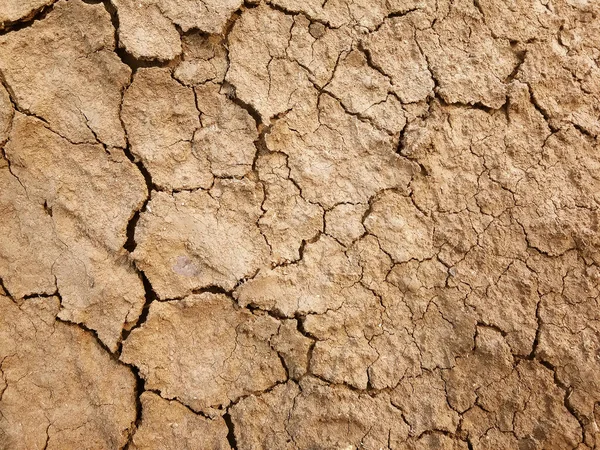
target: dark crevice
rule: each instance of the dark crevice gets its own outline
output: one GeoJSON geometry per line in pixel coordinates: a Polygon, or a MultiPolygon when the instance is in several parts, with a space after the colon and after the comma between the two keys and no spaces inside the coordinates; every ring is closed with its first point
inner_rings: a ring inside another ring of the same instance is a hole
{"type": "MultiPolygon", "coordinates": [[[[241,8],[232,13],[232,14],[223,28],[222,34],[223,38],[221,43],[225,45],[227,44],[227,39],[235,24],[243,12],[243,8],[241,8]]],[[[244,5],[244,7],[251,7],[253,6],[244,5]]]]}
{"type": "Polygon", "coordinates": [[[260,307],[253,303],[245,304],[244,308],[254,313],[263,313],[268,315],[278,320],[290,319],[291,317],[285,315],[277,309],[265,309],[260,307]]]}
{"type": "Polygon", "coordinates": [[[125,250],[127,250],[130,254],[134,251],[137,245],[135,241],[135,229],[139,220],[141,211],[145,210],[147,204],[149,200],[149,196],[148,196],[141,208],[137,211],[136,211],[131,219],[128,223],[126,231],[127,235],[127,239],[124,245],[125,250]]]}
{"type": "Polygon", "coordinates": [[[43,205],[44,209],[44,210],[48,216],[52,217],[53,215],[52,207],[48,205],[47,201],[45,200],[43,205]]]}
{"type": "Polygon", "coordinates": [[[14,21],[0,22],[0,35],[18,31],[31,26],[36,22],[42,20],[53,10],[57,0],[52,1],[52,2],[34,10],[26,16],[18,20],[14,21]]]}
{"type": "Polygon", "coordinates": [[[218,294],[225,295],[229,297],[233,296],[232,295],[232,292],[225,289],[219,286],[215,285],[209,285],[211,286],[207,286],[200,289],[196,289],[192,291],[192,294],[196,294],[198,295],[204,293],[218,294]]]}
{"type": "Polygon", "coordinates": [[[191,413],[195,415],[203,418],[210,421],[215,420],[215,417],[205,413],[201,410],[197,410],[193,408],[177,397],[168,397],[163,394],[159,389],[145,389],[142,391],[154,394],[164,400],[169,402],[173,402],[179,405],[184,408],[191,413]]]}
{"type": "Polygon", "coordinates": [[[38,298],[49,298],[57,296],[57,292],[56,292],[48,294],[46,293],[35,293],[26,295],[22,297],[22,300],[26,300],[38,298]]]}
{"type": "Polygon", "coordinates": [[[330,29],[335,30],[339,29],[348,24],[343,24],[338,26],[334,26],[327,20],[312,16],[305,12],[299,9],[296,11],[289,9],[281,5],[275,4],[271,0],[266,1],[266,5],[270,8],[283,14],[291,17],[302,16],[309,20],[312,23],[319,23],[330,29]]]}
{"type": "Polygon", "coordinates": [[[131,370],[136,380],[135,395],[136,417],[129,430],[128,438],[127,442],[123,448],[125,450],[131,449],[134,435],[141,425],[142,421],[143,410],[141,400],[141,396],[145,389],[145,380],[140,376],[138,368],[132,365],[126,364],[131,370]]]}
{"type": "Polygon", "coordinates": [[[388,80],[390,84],[393,84],[389,75],[378,65],[374,61],[370,49],[366,47],[361,41],[358,45],[358,50],[360,50],[364,55],[368,66],[380,74],[388,80]]]}
{"type": "Polygon", "coordinates": [[[563,404],[566,410],[575,418],[579,425],[581,430],[582,436],[582,442],[586,443],[587,439],[586,433],[585,422],[586,418],[581,418],[577,412],[570,403],[569,399],[573,391],[572,387],[564,384],[559,378],[557,372],[557,367],[556,367],[548,361],[544,360],[539,360],[540,364],[545,367],[553,373],[553,379],[554,383],[560,390],[564,391],[563,404]]]}
{"type": "MultiPolygon", "coordinates": [[[[385,389],[373,391],[363,388],[357,387],[349,382],[343,381],[336,382],[330,379],[326,376],[317,374],[309,371],[306,376],[309,376],[322,382],[333,388],[342,388],[351,391],[360,395],[365,394],[373,398],[381,392],[385,392],[385,389]]],[[[310,367],[310,360],[309,365],[310,367]]]]}
{"type": "MultiPolygon", "coordinates": [[[[297,322],[297,331],[301,333],[303,336],[308,338],[312,340],[314,344],[319,339],[305,329],[305,321],[308,315],[304,314],[297,313],[293,316],[297,322]]],[[[312,347],[309,351],[309,361],[312,354],[312,347]]]]}
{"type": "Polygon", "coordinates": [[[46,428],[45,433],[46,431],[46,437],[45,444],[42,450],[47,450],[49,444],[50,438],[49,430],[52,425],[50,422],[46,428]]]}
{"type": "MultiPolygon", "coordinates": [[[[473,3],[476,8],[481,15],[482,20],[485,24],[485,14],[483,9],[481,5],[479,0],[474,0],[473,3]]],[[[491,35],[494,37],[495,37],[493,34],[491,35]]]]}
{"type": "Polygon", "coordinates": [[[596,135],[591,132],[580,125],[573,122],[571,122],[571,123],[576,130],[586,137],[591,139],[594,140],[596,139],[596,135]]]}
{"type": "MultiPolygon", "coordinates": [[[[103,0],[101,2],[108,13],[109,13],[114,30],[115,53],[121,60],[125,64],[132,70],[132,74],[135,74],[139,68],[156,67],[170,67],[177,64],[179,61],[180,57],[177,57],[172,60],[163,61],[155,60],[148,60],[141,58],[137,58],[129,53],[120,43],[119,38],[119,26],[120,26],[118,14],[116,8],[110,0],[103,0]]],[[[89,2],[92,3],[99,3],[97,2],[89,2]]]]}
{"type": "MultiPolygon", "coordinates": [[[[24,115],[32,117],[42,122],[46,128],[63,138],[66,139],[51,128],[48,121],[42,117],[35,114],[29,110],[21,107],[17,102],[15,93],[11,86],[8,83],[4,74],[0,70],[0,83],[4,88],[9,95],[9,99],[12,105],[14,110],[24,115]]],[[[14,112],[13,115],[14,118],[14,112]]]]}
{"type": "Polygon", "coordinates": [[[129,53],[122,47],[117,46],[115,49],[115,52],[122,62],[131,68],[133,74],[135,74],[139,68],[145,68],[156,67],[161,68],[168,67],[172,67],[178,64],[181,56],[179,56],[171,60],[164,61],[152,60],[146,60],[141,58],[137,58],[129,53]]]}
{"type": "MultiPolygon", "coordinates": [[[[94,330],[88,327],[84,324],[62,319],[60,317],[56,317],[56,321],[64,324],[69,326],[76,327],[91,335],[99,346],[111,357],[111,359],[119,364],[123,364],[119,359],[118,355],[112,352],[108,347],[99,337],[97,331],[94,330]]],[[[61,300],[61,310],[62,308],[62,298],[61,300]]],[[[38,297],[37,293],[34,297],[38,297]]]]}
{"type": "Polygon", "coordinates": [[[428,436],[438,434],[443,435],[453,440],[457,440],[461,441],[461,439],[453,433],[447,430],[432,428],[434,429],[428,429],[422,432],[422,433],[415,437],[416,442],[425,436],[428,436]]]}
{"type": "Polygon", "coordinates": [[[414,7],[406,10],[400,11],[394,11],[385,16],[381,22],[370,31],[370,33],[374,33],[378,31],[384,25],[386,21],[390,19],[403,17],[413,12],[419,11],[423,8],[414,7]]]}
{"type": "Polygon", "coordinates": [[[246,111],[254,120],[256,124],[257,129],[260,134],[263,125],[261,116],[259,112],[251,105],[245,102],[238,97],[237,98],[235,86],[226,81],[224,81],[222,85],[222,91],[226,93],[228,99],[238,106],[246,111]]]}
{"type": "Polygon", "coordinates": [[[399,155],[404,156],[402,152],[406,146],[406,133],[408,126],[408,124],[404,124],[406,125],[400,131],[398,138],[398,144],[396,149],[396,153],[399,155]]]}
{"type": "Polygon", "coordinates": [[[492,324],[489,324],[484,322],[478,321],[476,324],[476,337],[478,332],[477,328],[486,328],[495,331],[501,335],[501,336],[505,337],[509,334],[508,333],[496,325],[492,324]]]}
{"type": "Polygon", "coordinates": [[[509,83],[515,79],[518,74],[521,67],[525,61],[526,56],[527,54],[527,50],[519,50],[521,51],[516,51],[515,54],[518,58],[518,62],[511,73],[505,80],[504,82],[508,84],[509,83]]]}
{"type": "Polygon", "coordinates": [[[138,270],[138,273],[142,281],[145,293],[145,303],[142,309],[142,311],[135,324],[129,329],[125,329],[123,330],[121,339],[119,343],[119,348],[118,352],[120,355],[122,348],[122,344],[127,338],[131,333],[134,330],[141,327],[147,321],[150,305],[159,298],[153,289],[149,281],[144,272],[138,270]]]}
{"type": "Polygon", "coordinates": [[[221,84],[221,92],[227,95],[228,99],[241,108],[248,112],[248,113],[255,121],[257,130],[260,134],[263,127],[262,119],[259,112],[251,105],[238,98],[236,94],[236,89],[234,85],[225,80],[231,64],[229,50],[229,36],[233,29],[237,21],[241,16],[243,10],[239,9],[232,14],[224,28],[221,44],[226,48],[226,56],[227,68],[225,72],[224,80],[221,84]]]}
{"type": "Polygon", "coordinates": [[[538,111],[545,121],[550,129],[553,133],[559,131],[559,129],[551,123],[552,120],[549,114],[539,103],[530,85],[528,84],[529,95],[530,97],[530,101],[534,108],[538,111]]]}
{"type": "Polygon", "coordinates": [[[229,444],[232,449],[237,450],[237,442],[235,437],[234,428],[234,427],[230,413],[229,414],[229,411],[223,415],[223,418],[228,428],[228,430],[227,439],[229,444]]]}
{"type": "Polygon", "coordinates": [[[286,377],[285,383],[291,379],[290,372],[289,368],[284,356],[274,348],[272,346],[271,348],[278,356],[280,360],[280,362],[285,371],[286,377]]]}
{"type": "Polygon", "coordinates": [[[0,293],[3,291],[5,295],[9,297],[14,303],[14,299],[13,297],[10,293],[6,287],[2,278],[0,278],[0,293]]]}
{"type": "Polygon", "coordinates": [[[449,102],[437,93],[435,97],[441,106],[448,107],[453,107],[471,109],[476,109],[484,112],[488,114],[492,114],[496,111],[502,110],[506,102],[501,106],[497,108],[494,108],[486,105],[481,102],[466,103],[460,102],[449,102]]]}
{"type": "Polygon", "coordinates": [[[151,174],[140,160],[137,160],[131,151],[131,150],[128,144],[124,151],[125,155],[131,162],[135,164],[142,175],[145,181],[147,192],[147,197],[139,209],[134,213],[127,226],[127,239],[124,248],[130,253],[134,251],[136,247],[135,236],[135,229],[139,220],[141,212],[146,211],[147,205],[151,198],[151,192],[155,187],[153,183],[151,174]]]}
{"type": "Polygon", "coordinates": [[[526,359],[530,360],[534,360],[536,358],[538,346],[539,346],[541,331],[541,327],[542,323],[540,314],[540,310],[541,300],[536,304],[536,310],[535,314],[537,322],[536,334],[532,345],[532,349],[530,353],[526,359]]]}
{"type": "Polygon", "coordinates": [[[406,158],[419,166],[420,172],[421,175],[426,177],[429,176],[429,172],[425,166],[417,159],[406,154],[404,151],[406,147],[406,132],[408,127],[408,123],[400,132],[396,152],[400,156],[406,158]]]}

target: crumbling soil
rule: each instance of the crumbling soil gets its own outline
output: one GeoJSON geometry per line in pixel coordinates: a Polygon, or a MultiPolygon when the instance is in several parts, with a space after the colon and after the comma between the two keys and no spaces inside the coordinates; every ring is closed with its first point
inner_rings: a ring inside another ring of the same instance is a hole
{"type": "Polygon", "coordinates": [[[577,449],[600,449],[600,3],[594,0],[2,0],[0,8],[0,450],[181,449],[577,449]]]}

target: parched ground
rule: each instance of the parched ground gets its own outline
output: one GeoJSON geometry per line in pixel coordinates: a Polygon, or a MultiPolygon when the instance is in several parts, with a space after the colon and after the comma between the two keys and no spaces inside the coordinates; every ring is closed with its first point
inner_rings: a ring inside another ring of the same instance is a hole
{"type": "Polygon", "coordinates": [[[600,447],[600,4],[593,0],[0,0],[0,450],[369,449],[580,449],[600,447]]]}

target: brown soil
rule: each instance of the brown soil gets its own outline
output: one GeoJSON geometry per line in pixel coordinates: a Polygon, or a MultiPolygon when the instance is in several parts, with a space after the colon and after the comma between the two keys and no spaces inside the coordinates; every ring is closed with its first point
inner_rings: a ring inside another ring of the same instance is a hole
{"type": "Polygon", "coordinates": [[[0,1],[0,437],[0,450],[285,449],[568,449],[600,449],[600,3],[594,0],[29,0],[0,1]]]}

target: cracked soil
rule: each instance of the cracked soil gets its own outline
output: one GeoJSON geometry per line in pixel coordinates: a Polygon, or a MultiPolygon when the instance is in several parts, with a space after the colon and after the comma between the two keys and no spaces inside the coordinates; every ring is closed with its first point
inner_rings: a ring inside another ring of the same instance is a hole
{"type": "Polygon", "coordinates": [[[600,449],[600,0],[0,0],[0,450],[370,449],[523,450],[600,449]]]}

